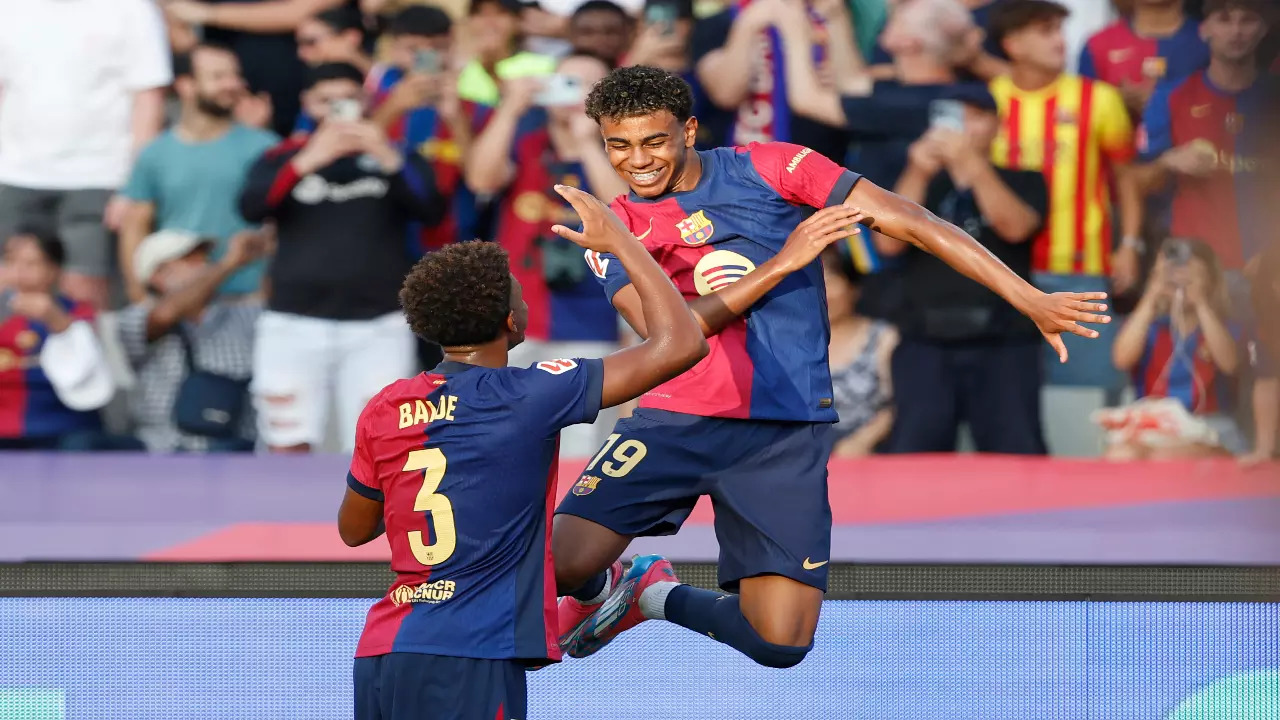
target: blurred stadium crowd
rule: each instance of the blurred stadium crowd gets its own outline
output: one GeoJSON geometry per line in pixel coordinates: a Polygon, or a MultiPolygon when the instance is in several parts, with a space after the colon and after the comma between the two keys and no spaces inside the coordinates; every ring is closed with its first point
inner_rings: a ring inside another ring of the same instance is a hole
{"type": "MultiPolygon", "coordinates": [[[[241,0],[27,0],[8,8],[0,33],[0,448],[174,452],[350,449],[359,410],[383,384],[434,364],[439,350],[416,342],[398,313],[397,288],[414,259],[444,244],[476,238],[505,245],[532,310],[528,342],[512,354],[513,365],[551,357],[598,356],[629,340],[580,251],[549,231],[577,220],[551,187],[566,182],[607,198],[626,192],[582,103],[586,91],[613,67],[644,63],[678,73],[691,82],[703,146],[787,140],[819,151],[959,225],[1041,289],[1112,291],[1117,315],[1098,340],[1069,342],[1071,363],[1058,365],[1031,325],[983,289],[895,239],[868,236],[825,255],[839,455],[955,451],[958,443],[985,452],[1043,454],[1058,442],[1046,428],[1094,423],[1117,460],[1236,454],[1252,463],[1275,455],[1280,389],[1268,358],[1280,357],[1279,130],[1274,4],[1262,0],[1061,0],[745,0],[536,0],[241,0]],[[1087,388],[1102,398],[1096,411],[1058,404],[1044,388],[1087,388]]],[[[614,419],[603,414],[597,425],[565,433],[563,451],[578,458],[593,454],[614,419]]],[[[693,234],[713,220],[694,213],[679,228],[693,234]]]]}

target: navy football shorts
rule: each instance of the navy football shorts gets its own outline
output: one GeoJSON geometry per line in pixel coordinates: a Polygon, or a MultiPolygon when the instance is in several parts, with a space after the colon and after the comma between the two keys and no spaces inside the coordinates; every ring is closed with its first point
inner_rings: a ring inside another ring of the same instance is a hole
{"type": "Polygon", "coordinates": [[[784,576],[826,591],[832,519],[827,490],[827,464],[834,439],[831,424],[710,418],[653,409],[637,409],[631,417],[618,421],[611,436],[557,508],[557,512],[582,517],[626,536],[672,535],[678,530],[703,494],[712,498],[719,551],[719,583],[725,590],[736,591],[740,579],[769,573],[784,576]]]}
{"type": "Polygon", "coordinates": [[[355,720],[525,720],[527,716],[525,666],[515,661],[452,657],[413,653],[390,653],[384,655],[355,658],[353,668],[354,682],[355,720]]]}

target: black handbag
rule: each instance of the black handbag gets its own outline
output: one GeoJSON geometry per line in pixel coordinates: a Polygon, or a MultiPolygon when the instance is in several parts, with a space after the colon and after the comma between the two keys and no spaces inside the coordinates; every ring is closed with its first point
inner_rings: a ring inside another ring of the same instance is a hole
{"type": "Polygon", "coordinates": [[[186,434],[217,438],[227,438],[236,436],[244,413],[249,380],[240,380],[199,369],[196,365],[193,345],[187,333],[180,326],[176,332],[182,343],[186,360],[187,375],[181,384],[174,405],[174,420],[178,429],[186,434]]]}

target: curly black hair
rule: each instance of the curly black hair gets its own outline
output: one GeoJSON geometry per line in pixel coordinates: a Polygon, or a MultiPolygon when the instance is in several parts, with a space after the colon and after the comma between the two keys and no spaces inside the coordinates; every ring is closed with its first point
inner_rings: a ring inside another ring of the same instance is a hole
{"type": "Polygon", "coordinates": [[[474,241],[454,244],[426,255],[416,263],[405,279],[399,297],[404,314],[413,332],[420,337],[445,347],[481,344],[495,340],[501,335],[510,312],[512,284],[507,253],[500,245],[490,242],[474,241]]]}
{"type": "Polygon", "coordinates": [[[586,114],[598,123],[603,118],[614,120],[653,114],[664,110],[669,112],[680,122],[686,121],[692,114],[693,98],[692,91],[688,83],[678,75],[658,68],[643,66],[629,66],[613,70],[593,87],[586,99],[586,114]]]}

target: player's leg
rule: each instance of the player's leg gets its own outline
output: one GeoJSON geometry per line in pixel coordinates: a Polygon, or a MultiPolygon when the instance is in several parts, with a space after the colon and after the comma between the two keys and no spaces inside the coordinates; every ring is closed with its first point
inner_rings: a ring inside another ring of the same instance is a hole
{"type": "Polygon", "coordinates": [[[103,224],[103,214],[113,192],[106,190],[75,190],[62,193],[57,218],[58,232],[66,248],[66,264],[62,279],[62,290],[73,299],[89,302],[101,310],[109,306],[109,278],[115,265],[114,236],[103,224]]]}
{"type": "Polygon", "coordinates": [[[634,536],[671,534],[676,532],[695,504],[701,490],[702,466],[689,462],[703,459],[687,448],[718,438],[707,438],[704,420],[693,416],[641,409],[618,423],[559,506],[553,527],[552,544],[559,594],[566,597],[559,603],[562,638],[566,637],[604,601],[621,580],[621,565],[616,561],[634,536]]]}
{"type": "Polygon", "coordinates": [[[740,590],[740,596],[704,590],[678,583],[664,560],[644,558],[651,568],[641,576],[633,568],[614,596],[631,593],[616,604],[612,596],[592,619],[600,647],[610,639],[609,617],[621,613],[623,627],[637,623],[636,616],[668,620],[733,647],[761,665],[777,668],[792,667],[802,661],[812,647],[829,567],[831,515],[827,494],[826,463],[830,453],[832,434],[830,425],[789,425],[739,422],[728,429],[733,440],[709,447],[723,457],[723,447],[751,448],[740,458],[724,457],[725,469],[717,474],[711,493],[716,511],[716,531],[721,550],[720,575],[722,588],[740,590]]]}
{"type": "Polygon", "coordinates": [[[372,397],[393,381],[413,375],[416,360],[414,336],[400,313],[391,313],[371,320],[338,323],[337,328],[338,355],[334,385],[338,426],[344,452],[354,451],[355,431],[359,416],[372,397]]]}
{"type": "Polygon", "coordinates": [[[256,323],[251,391],[258,427],[258,437],[273,453],[307,452],[323,442],[331,393],[329,369],[333,362],[334,349],[328,321],[289,314],[264,311],[256,323]]]}

